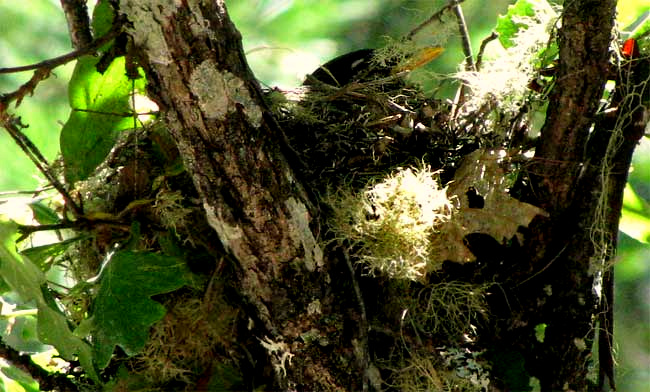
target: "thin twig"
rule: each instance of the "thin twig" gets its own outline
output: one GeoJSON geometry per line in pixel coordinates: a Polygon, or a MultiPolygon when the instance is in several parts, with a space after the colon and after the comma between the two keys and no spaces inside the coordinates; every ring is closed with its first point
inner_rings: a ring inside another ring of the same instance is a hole
{"type": "Polygon", "coordinates": [[[455,0],[450,1],[450,5],[456,15],[463,49],[465,56],[466,65],[465,66],[467,71],[476,71],[476,68],[474,64],[473,55],[471,46],[471,42],[465,20],[460,3],[455,0]]]}
{"type": "Polygon", "coordinates": [[[59,223],[53,224],[27,225],[18,225],[18,231],[21,235],[16,242],[19,242],[23,240],[33,233],[45,231],[54,231],[68,229],[72,229],[81,230],[88,229],[102,225],[123,231],[128,232],[131,227],[130,222],[108,219],[92,219],[81,217],[73,221],[69,220],[64,220],[59,223]]]}
{"type": "Polygon", "coordinates": [[[488,43],[498,38],[498,34],[497,33],[493,31],[490,36],[489,36],[482,41],[478,52],[475,66],[477,71],[479,71],[481,67],[483,58],[484,52],[488,43]]]}
{"type": "MultiPolygon", "coordinates": [[[[74,201],[64,186],[50,170],[48,161],[41,153],[40,151],[19,128],[20,120],[9,114],[4,110],[0,110],[0,123],[8,132],[18,145],[25,153],[38,169],[52,185],[63,197],[67,205],[71,208],[74,215],[78,217],[83,215],[83,211],[74,201]]],[[[4,109],[1,103],[0,104],[0,109],[4,109]]]]}
{"type": "Polygon", "coordinates": [[[352,284],[353,286],[360,310],[361,320],[359,327],[360,340],[360,344],[363,351],[363,377],[362,375],[363,382],[362,391],[368,391],[369,385],[369,379],[368,370],[370,362],[370,355],[368,345],[368,333],[369,329],[365,303],[360,287],[356,278],[354,268],[350,259],[347,249],[340,245],[343,255],[351,275],[352,284]]]}
{"type": "MultiPolygon", "coordinates": [[[[476,67],[474,63],[470,37],[468,31],[460,3],[453,0],[450,0],[450,5],[453,6],[453,10],[456,15],[464,54],[465,54],[465,67],[466,71],[476,71],[476,67]]],[[[459,112],[459,110],[465,101],[465,92],[467,88],[465,84],[462,83],[457,91],[452,108],[451,116],[452,120],[455,120],[459,112]]]]}
{"type": "Polygon", "coordinates": [[[37,195],[43,192],[53,189],[53,187],[51,186],[46,186],[41,188],[32,190],[23,190],[1,191],[0,194],[0,198],[1,198],[18,195],[23,195],[23,194],[36,196],[37,195]]]}
{"type": "Polygon", "coordinates": [[[33,93],[38,84],[49,76],[54,68],[76,59],[84,55],[95,52],[98,48],[105,44],[117,36],[122,28],[117,22],[107,34],[94,41],[88,47],[68,53],[64,55],[37,63],[18,67],[0,68],[0,74],[24,72],[26,71],[35,70],[34,74],[30,80],[11,93],[5,94],[0,94],[0,110],[4,110],[12,101],[16,101],[16,107],[19,106],[24,97],[33,93]]]}
{"type": "Polygon", "coordinates": [[[116,37],[120,33],[121,27],[119,24],[115,24],[109,32],[101,37],[95,40],[88,46],[57,57],[45,60],[38,63],[16,67],[0,68],[0,74],[23,72],[33,70],[35,70],[43,68],[52,69],[76,59],[82,56],[93,52],[116,37]]]}
{"type": "Polygon", "coordinates": [[[555,255],[553,259],[548,262],[543,268],[527,278],[520,282],[515,286],[513,287],[518,287],[529,281],[542,273],[550,267],[560,256],[567,248],[569,244],[567,244],[555,255]]]}
{"type": "MultiPolygon", "coordinates": [[[[101,111],[89,109],[81,109],[73,108],[72,110],[77,112],[81,112],[95,114],[112,116],[121,117],[135,117],[147,115],[150,116],[154,116],[159,114],[159,111],[139,112],[111,112],[101,111]]],[[[134,125],[134,129],[138,126],[134,125]]]]}
{"type": "Polygon", "coordinates": [[[428,25],[436,21],[441,21],[442,15],[446,12],[462,3],[465,0],[452,0],[451,2],[439,10],[428,18],[428,19],[417,26],[408,33],[405,38],[408,40],[412,39],[415,35],[428,25]]]}

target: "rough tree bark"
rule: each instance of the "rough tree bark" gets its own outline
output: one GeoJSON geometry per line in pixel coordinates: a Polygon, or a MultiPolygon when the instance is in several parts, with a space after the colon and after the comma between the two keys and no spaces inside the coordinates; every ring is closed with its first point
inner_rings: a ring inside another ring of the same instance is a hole
{"type": "MultiPolygon", "coordinates": [[[[619,113],[630,113],[634,118],[617,134],[613,123],[602,119],[603,115],[596,114],[605,84],[612,76],[609,60],[616,1],[578,1],[566,3],[559,33],[559,62],[555,86],[550,96],[546,120],[539,139],[531,172],[534,201],[551,214],[550,219],[531,225],[532,238],[526,246],[532,270],[541,272],[528,285],[524,297],[532,312],[528,321],[548,324],[544,346],[531,351],[532,372],[541,380],[542,390],[585,390],[591,344],[595,331],[595,314],[601,314],[600,355],[600,388],[606,381],[613,387],[613,366],[610,351],[613,273],[610,267],[598,264],[610,258],[615,250],[623,194],[633,150],[643,133],[642,110],[638,100],[624,102],[618,94],[619,113]],[[600,226],[596,226],[601,217],[606,217],[600,226]],[[542,294],[550,288],[552,294],[542,294]]],[[[536,345],[530,338],[527,344],[536,345]]]]}
{"type": "MultiPolygon", "coordinates": [[[[222,1],[137,1],[125,0],[120,2],[119,9],[132,26],[129,30],[140,63],[145,69],[150,81],[149,95],[158,103],[201,198],[210,225],[217,233],[225,249],[238,262],[240,290],[250,316],[258,324],[252,335],[274,342],[294,342],[300,334],[312,329],[315,317],[307,311],[307,305],[316,298],[327,304],[325,288],[329,279],[327,266],[310,227],[314,212],[308,197],[282,152],[283,136],[262,99],[260,87],[246,63],[239,33],[229,19],[225,6],[222,1]]],[[[277,384],[284,389],[291,385],[311,385],[319,390],[316,374],[303,374],[311,368],[327,373],[329,366],[320,364],[319,356],[296,358],[290,367],[281,355],[272,358],[273,363],[287,370],[287,377],[277,377],[277,384]]],[[[317,375],[321,380],[329,379],[322,373],[317,375]]],[[[296,352],[297,347],[287,349],[296,352]]]]}
{"type": "MultiPolygon", "coordinates": [[[[147,72],[150,96],[158,103],[204,206],[207,219],[225,249],[237,263],[239,288],[248,316],[254,323],[248,342],[274,366],[275,387],[284,390],[358,390],[368,386],[368,364],[363,349],[352,356],[357,360],[345,365],[337,362],[336,353],[303,343],[300,336],[319,327],[318,317],[348,318],[355,325],[361,318],[358,309],[342,309],[335,306],[341,294],[332,289],[335,259],[326,256],[318,245],[315,221],[317,210],[295,172],[293,153],[262,99],[261,89],[245,60],[239,33],[232,24],[222,0],[120,0],[117,5],[119,14],[124,18],[138,62],[147,72]]],[[[550,105],[530,173],[530,185],[535,194],[528,199],[550,212],[550,218],[538,218],[530,227],[524,253],[529,260],[511,273],[521,275],[520,284],[505,288],[512,304],[511,314],[503,316],[493,340],[526,353],[530,373],[540,379],[543,391],[586,390],[587,359],[593,338],[594,316],[602,309],[593,288],[601,276],[592,272],[591,263],[601,256],[594,247],[592,225],[599,210],[604,180],[610,182],[606,196],[610,203],[603,247],[611,253],[614,245],[622,194],[632,151],[640,134],[628,129],[622,145],[611,154],[607,151],[613,134],[606,121],[598,121],[597,110],[609,72],[609,50],[616,1],[577,0],[566,3],[559,35],[560,59],[550,105]],[[533,326],[548,324],[543,345],[535,340],[533,326]],[[604,165],[615,166],[608,179],[601,176],[604,165]]],[[[338,335],[334,344],[354,352],[365,332],[357,330],[348,336],[338,335]]]]}

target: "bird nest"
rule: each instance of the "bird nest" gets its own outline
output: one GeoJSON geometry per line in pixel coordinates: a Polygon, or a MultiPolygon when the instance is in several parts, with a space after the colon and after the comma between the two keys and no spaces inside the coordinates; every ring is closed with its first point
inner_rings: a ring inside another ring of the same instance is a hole
{"type": "Polygon", "coordinates": [[[370,179],[389,172],[397,166],[409,166],[425,163],[435,170],[442,168],[455,159],[456,141],[448,125],[449,106],[442,101],[426,97],[419,87],[405,83],[400,74],[364,82],[353,82],[337,88],[320,82],[288,93],[277,90],[270,94],[273,109],[292,147],[301,161],[303,179],[319,190],[344,183],[365,186],[370,179]]]}

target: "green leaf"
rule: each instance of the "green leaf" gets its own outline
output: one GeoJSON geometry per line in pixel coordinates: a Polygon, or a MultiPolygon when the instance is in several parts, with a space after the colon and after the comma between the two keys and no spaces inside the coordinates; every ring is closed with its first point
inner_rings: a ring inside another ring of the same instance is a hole
{"type": "Polygon", "coordinates": [[[114,17],[113,9],[110,4],[108,0],[99,0],[96,5],[93,11],[92,24],[92,28],[94,32],[97,37],[101,36],[105,34],[111,29],[114,17]]]}
{"type": "Polygon", "coordinates": [[[650,204],[637,195],[631,186],[628,183],[625,188],[622,215],[619,227],[620,230],[629,236],[643,243],[650,243],[650,204]]]}
{"type": "Polygon", "coordinates": [[[86,179],[105,158],[111,149],[120,131],[134,127],[133,117],[124,117],[123,114],[131,112],[130,95],[133,88],[144,91],[144,77],[132,82],[125,74],[125,57],[116,58],[102,75],[95,68],[99,59],[91,56],[84,56],[78,60],[69,85],[69,100],[72,111],[61,132],[60,143],[65,166],[65,178],[70,183],[86,179]]]}
{"type": "Polygon", "coordinates": [[[28,204],[34,215],[34,219],[39,223],[45,225],[52,224],[56,224],[60,222],[60,219],[57,213],[52,209],[44,204],[40,201],[36,201],[28,204]]]}
{"type": "Polygon", "coordinates": [[[622,217],[620,223],[620,230],[629,236],[643,243],[650,243],[650,218],[632,210],[624,208],[622,213],[622,217]]]}
{"type": "Polygon", "coordinates": [[[23,371],[13,366],[7,365],[0,362],[0,390],[11,392],[40,392],[39,384],[29,375],[23,371]]]}
{"type": "Polygon", "coordinates": [[[618,24],[624,31],[634,26],[634,31],[629,38],[636,38],[640,36],[643,30],[647,30],[647,26],[649,15],[643,15],[650,11],[650,5],[647,0],[619,0],[617,4],[617,20],[618,24]]]}
{"type": "Polygon", "coordinates": [[[515,4],[509,6],[506,15],[499,15],[495,29],[495,30],[499,35],[499,40],[503,47],[507,49],[515,45],[513,40],[521,28],[527,28],[527,24],[520,21],[524,18],[534,18],[538,9],[546,8],[550,8],[550,5],[544,0],[518,0],[515,4]]]}
{"type": "Polygon", "coordinates": [[[10,288],[21,296],[25,301],[34,301],[38,310],[37,318],[38,338],[43,343],[53,345],[65,360],[74,360],[76,355],[89,377],[99,383],[99,379],[92,362],[92,351],[90,346],[84,341],[73,335],[68,325],[66,317],[53,305],[55,301],[48,291],[43,289],[46,285],[46,278],[39,268],[26,257],[22,257],[15,252],[14,242],[17,231],[17,225],[10,223],[1,223],[0,228],[0,274],[10,288]]]}
{"type": "Polygon", "coordinates": [[[642,19],[639,20],[637,26],[630,34],[629,38],[639,39],[641,37],[647,37],[648,32],[650,32],[650,5],[648,9],[642,19]]]}
{"type": "Polygon", "coordinates": [[[120,345],[128,356],[139,353],[144,347],[148,338],[150,327],[164,316],[167,311],[161,304],[151,299],[151,296],[173,291],[187,284],[189,271],[182,259],[147,252],[121,251],[114,254],[107,262],[100,276],[100,285],[94,304],[94,348],[96,363],[102,369],[108,365],[115,346],[120,345]]]}
{"type": "Polygon", "coordinates": [[[70,239],[55,243],[28,248],[20,251],[20,254],[30,259],[33,263],[37,265],[41,271],[48,271],[57,257],[63,254],[70,245],[71,244],[85,237],[76,237],[70,239]]]}

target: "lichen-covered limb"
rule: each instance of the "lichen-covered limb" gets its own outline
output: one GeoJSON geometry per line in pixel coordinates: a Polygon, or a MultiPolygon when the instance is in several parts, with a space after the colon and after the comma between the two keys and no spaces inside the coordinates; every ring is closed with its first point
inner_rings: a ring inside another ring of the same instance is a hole
{"type": "Polygon", "coordinates": [[[201,198],[210,225],[218,234],[223,246],[239,264],[240,291],[256,312],[252,315],[273,339],[280,333],[279,326],[291,312],[280,309],[280,304],[292,303],[283,294],[281,279],[283,271],[289,263],[303,266],[304,273],[322,273],[323,255],[310,228],[313,210],[301,185],[296,180],[282,150],[282,133],[267,113],[258,84],[245,62],[239,34],[229,19],[222,1],[121,0],[119,12],[129,20],[128,32],[132,37],[139,64],[144,67],[149,81],[149,94],[158,104],[201,198]]]}

